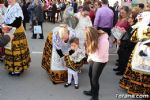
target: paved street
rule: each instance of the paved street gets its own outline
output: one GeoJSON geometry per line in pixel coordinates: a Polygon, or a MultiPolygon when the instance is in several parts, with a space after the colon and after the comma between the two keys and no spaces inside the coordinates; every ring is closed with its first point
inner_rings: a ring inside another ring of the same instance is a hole
{"type": "MultiPolygon", "coordinates": [[[[29,70],[19,77],[12,77],[8,75],[4,68],[2,64],[1,63],[0,70],[0,100],[88,100],[91,98],[82,94],[82,91],[90,88],[89,80],[88,75],[88,67],[86,64],[83,68],[83,70],[81,74],[79,74],[79,78],[80,88],[76,90],[73,85],[71,87],[65,88],[64,89],[64,84],[53,85],[49,79],[48,80],[48,75],[44,72],[46,71],[41,68],[41,63],[42,53],[44,45],[45,40],[46,40],[47,34],[53,27],[57,25],[58,24],[53,25],[48,23],[44,23],[44,32],[45,38],[44,40],[37,39],[35,40],[31,39],[32,34],[29,30],[29,23],[27,29],[26,34],[28,38],[31,53],[32,61],[32,62],[29,70]]],[[[126,91],[122,90],[119,86],[118,84],[119,80],[121,77],[115,75],[115,71],[114,73],[112,69],[115,67],[115,61],[118,57],[114,54],[111,54],[109,63],[108,63],[103,72],[100,79],[100,91],[99,100],[117,100],[116,95],[117,94],[126,94],[126,91]]],[[[113,50],[109,51],[112,52],[112,51],[113,50]]],[[[131,99],[126,99],[129,100],[131,99]]]]}

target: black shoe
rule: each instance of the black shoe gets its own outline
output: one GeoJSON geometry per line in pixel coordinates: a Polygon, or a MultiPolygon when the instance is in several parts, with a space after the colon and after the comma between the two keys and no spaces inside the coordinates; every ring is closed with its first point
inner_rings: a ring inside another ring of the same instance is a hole
{"type": "Polygon", "coordinates": [[[115,74],[119,76],[123,75],[123,72],[118,72],[115,74]]]}
{"type": "Polygon", "coordinates": [[[31,39],[37,39],[35,37],[31,37],[31,39]]]}
{"type": "Polygon", "coordinates": [[[119,59],[117,59],[116,62],[119,62],[119,59]]]}
{"type": "Polygon", "coordinates": [[[41,36],[39,39],[45,39],[43,37],[41,38],[41,36]]]}
{"type": "Polygon", "coordinates": [[[72,86],[71,85],[71,83],[67,83],[63,86],[66,87],[72,86]]]}
{"type": "Polygon", "coordinates": [[[119,63],[114,64],[117,66],[119,66],[119,63]]]}
{"type": "Polygon", "coordinates": [[[77,84],[76,83],[74,87],[76,88],[74,89],[79,89],[79,85],[77,84]]]}
{"type": "Polygon", "coordinates": [[[15,76],[15,74],[16,73],[12,72],[7,73],[11,76],[15,76]]]}
{"type": "Polygon", "coordinates": [[[93,97],[89,100],[98,100],[98,97],[94,97],[93,99],[93,97]]]}
{"type": "Polygon", "coordinates": [[[55,86],[57,83],[53,81],[54,82],[52,82],[55,86]]]}
{"type": "Polygon", "coordinates": [[[92,96],[92,92],[90,91],[83,91],[83,94],[88,96],[92,96]]]}
{"type": "Polygon", "coordinates": [[[20,76],[22,74],[20,73],[15,73],[15,76],[20,76]]]}
{"type": "Polygon", "coordinates": [[[114,68],[113,71],[120,71],[119,68],[114,68]]]}
{"type": "Polygon", "coordinates": [[[37,34],[33,34],[32,37],[32,39],[36,39],[37,38],[37,34]]]}
{"type": "Polygon", "coordinates": [[[44,37],[43,33],[38,35],[41,37],[38,39],[44,39],[44,37]]]}

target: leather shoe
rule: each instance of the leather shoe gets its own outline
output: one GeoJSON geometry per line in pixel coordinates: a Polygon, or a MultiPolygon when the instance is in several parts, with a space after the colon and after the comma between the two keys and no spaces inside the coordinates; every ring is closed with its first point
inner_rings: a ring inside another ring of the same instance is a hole
{"type": "Polygon", "coordinates": [[[38,38],[41,39],[45,39],[42,37],[38,38]]]}
{"type": "Polygon", "coordinates": [[[119,66],[119,63],[114,64],[117,66],[119,66]]]}
{"type": "Polygon", "coordinates": [[[93,97],[89,100],[98,100],[98,97],[93,97]]]}
{"type": "Polygon", "coordinates": [[[114,68],[113,71],[120,71],[119,68],[114,68]]]}
{"type": "Polygon", "coordinates": [[[92,92],[90,91],[83,91],[83,94],[88,96],[92,96],[92,92]]]}
{"type": "Polygon", "coordinates": [[[63,86],[66,87],[72,86],[71,85],[71,83],[67,83],[63,86]]]}
{"type": "Polygon", "coordinates": [[[118,72],[117,71],[116,75],[120,76],[124,74],[122,72],[118,72]]]}
{"type": "Polygon", "coordinates": [[[79,85],[77,84],[76,83],[74,87],[76,88],[74,89],[79,89],[79,85]]]}

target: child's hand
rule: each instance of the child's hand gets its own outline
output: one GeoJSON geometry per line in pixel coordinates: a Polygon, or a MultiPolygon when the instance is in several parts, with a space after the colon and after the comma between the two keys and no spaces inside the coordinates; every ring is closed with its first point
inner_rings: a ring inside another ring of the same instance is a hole
{"type": "Polygon", "coordinates": [[[67,52],[65,55],[64,53],[64,56],[68,56],[67,52]]]}
{"type": "Polygon", "coordinates": [[[70,50],[69,53],[69,55],[72,55],[75,51],[74,50],[70,50]]]}

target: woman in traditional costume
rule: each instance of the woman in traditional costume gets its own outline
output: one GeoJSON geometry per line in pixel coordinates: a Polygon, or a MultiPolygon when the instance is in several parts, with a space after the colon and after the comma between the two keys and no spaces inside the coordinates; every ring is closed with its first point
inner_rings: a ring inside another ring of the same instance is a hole
{"type": "Polygon", "coordinates": [[[17,4],[16,0],[8,0],[9,5],[6,14],[5,12],[4,23],[5,27],[15,27],[16,29],[14,33],[14,37],[12,41],[11,42],[11,49],[5,49],[5,66],[7,70],[8,70],[10,75],[19,75],[25,70],[29,68],[30,62],[31,61],[30,56],[28,45],[26,37],[24,28],[22,24],[23,18],[24,18],[23,15],[22,10],[18,3],[17,4]]]}
{"type": "Polygon", "coordinates": [[[61,26],[56,27],[52,30],[53,31],[49,33],[46,41],[43,53],[42,64],[42,66],[47,72],[48,73],[51,80],[54,84],[58,83],[62,83],[66,81],[67,79],[67,68],[65,68],[64,63],[64,57],[63,59],[64,54],[68,53],[69,50],[68,50],[70,46],[69,45],[69,40],[74,37],[75,37],[75,31],[71,28],[64,24],[59,25],[61,26]]]}
{"type": "MultiPolygon", "coordinates": [[[[150,25],[149,27],[150,21],[150,12],[148,11],[146,11],[144,12],[140,14],[139,13],[138,19],[141,20],[141,21],[136,24],[133,28],[137,28],[137,32],[134,32],[134,33],[131,38],[132,41],[136,41],[137,43],[137,44],[134,49],[132,53],[128,62],[128,64],[125,72],[122,79],[120,81],[120,87],[122,87],[122,88],[127,90],[129,94],[140,95],[146,95],[148,96],[144,98],[149,98],[150,96],[150,72],[143,71],[142,68],[140,72],[140,70],[135,70],[134,66],[135,60],[135,56],[146,56],[147,54],[143,52],[139,52],[138,54],[136,53],[139,48],[139,43],[142,41],[144,41],[148,39],[149,41],[150,37],[150,25]]],[[[136,63],[139,63],[137,60],[136,63]]],[[[149,61],[150,63],[150,60],[149,61]]]]}

